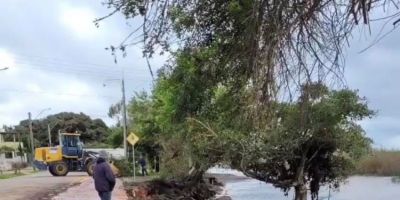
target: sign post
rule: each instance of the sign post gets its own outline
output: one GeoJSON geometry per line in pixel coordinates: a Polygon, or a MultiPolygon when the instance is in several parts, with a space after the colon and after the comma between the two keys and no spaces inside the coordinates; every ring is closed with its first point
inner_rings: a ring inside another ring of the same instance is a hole
{"type": "Polygon", "coordinates": [[[132,149],[133,161],[133,178],[134,182],[136,178],[136,173],[135,158],[135,149],[134,145],[132,145],[132,149]]]}
{"type": "Polygon", "coordinates": [[[133,178],[134,182],[136,178],[136,174],[135,159],[135,150],[134,145],[139,141],[139,137],[135,135],[135,134],[131,132],[129,136],[128,135],[127,140],[132,146],[133,162],[133,178]]]}

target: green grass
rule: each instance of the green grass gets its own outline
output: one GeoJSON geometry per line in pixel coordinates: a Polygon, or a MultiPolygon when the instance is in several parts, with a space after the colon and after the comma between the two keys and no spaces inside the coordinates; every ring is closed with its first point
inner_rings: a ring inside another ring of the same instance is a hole
{"type": "Polygon", "coordinates": [[[16,174],[14,173],[10,173],[6,174],[0,174],[0,179],[7,179],[16,177],[25,175],[27,174],[21,173],[16,174]]]}

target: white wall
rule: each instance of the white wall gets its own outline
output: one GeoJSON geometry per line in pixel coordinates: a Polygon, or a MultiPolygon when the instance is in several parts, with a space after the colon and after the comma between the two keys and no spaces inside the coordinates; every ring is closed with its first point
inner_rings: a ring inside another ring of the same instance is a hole
{"type": "Polygon", "coordinates": [[[85,150],[90,151],[98,152],[103,151],[107,152],[108,155],[114,158],[115,158],[119,159],[124,157],[124,150],[123,148],[111,149],[113,148],[95,149],[86,149],[85,147],[85,150]]]}
{"type": "MultiPolygon", "coordinates": [[[[13,158],[5,158],[5,154],[0,154],[0,170],[11,170],[12,168],[11,163],[14,162],[21,162],[21,157],[16,155],[18,154],[15,152],[13,152],[13,158]]],[[[26,161],[26,153],[23,157],[22,161],[26,161]]]]}

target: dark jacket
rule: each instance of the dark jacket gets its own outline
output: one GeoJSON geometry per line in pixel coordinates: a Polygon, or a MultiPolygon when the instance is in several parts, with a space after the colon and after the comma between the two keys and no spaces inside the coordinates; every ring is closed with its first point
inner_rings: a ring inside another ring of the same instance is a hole
{"type": "Polygon", "coordinates": [[[100,157],[99,159],[98,157],[96,164],[94,168],[93,175],[95,185],[95,189],[99,192],[107,192],[112,191],[115,185],[116,181],[115,182],[115,177],[111,169],[111,168],[107,162],[105,162],[105,159],[100,157]]]}
{"type": "Polygon", "coordinates": [[[139,161],[139,163],[142,168],[146,168],[146,164],[147,164],[145,159],[143,158],[142,157],[139,161]]]}

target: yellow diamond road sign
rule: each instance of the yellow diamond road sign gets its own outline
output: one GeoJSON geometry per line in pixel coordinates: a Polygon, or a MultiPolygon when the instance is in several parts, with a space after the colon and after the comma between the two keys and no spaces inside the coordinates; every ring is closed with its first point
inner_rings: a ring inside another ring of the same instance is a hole
{"type": "Polygon", "coordinates": [[[139,137],[135,135],[135,134],[131,132],[129,136],[128,135],[127,140],[131,145],[135,145],[139,140],[139,137]]]}

